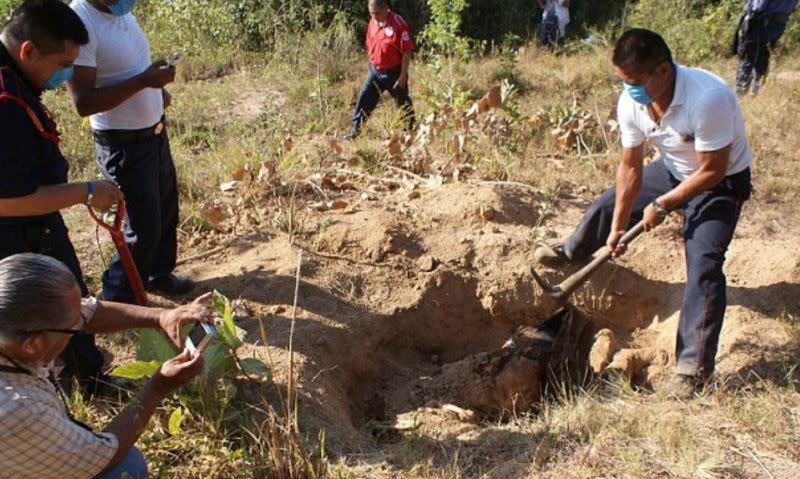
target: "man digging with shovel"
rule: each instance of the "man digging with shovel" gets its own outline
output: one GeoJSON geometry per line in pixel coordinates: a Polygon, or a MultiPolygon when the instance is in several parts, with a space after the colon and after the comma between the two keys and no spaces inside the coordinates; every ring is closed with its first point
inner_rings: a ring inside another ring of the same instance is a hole
{"type": "Polygon", "coordinates": [[[623,83],[624,90],[619,99],[617,112],[623,149],[615,186],[598,198],[585,214],[575,231],[559,246],[538,248],[534,255],[536,262],[549,266],[560,266],[572,261],[584,261],[605,244],[616,257],[625,253],[625,244],[619,240],[630,225],[641,220],[647,232],[662,223],[670,211],[682,209],[687,278],[677,333],[675,374],[659,392],[665,396],[687,400],[706,384],[714,370],[719,337],[726,307],[726,282],[723,270],[725,254],[734,232],[742,206],[751,194],[750,164],[752,157],[746,138],[742,114],[735,94],[722,79],[704,70],[674,64],[670,49],[659,34],[643,29],[631,29],[624,33],[615,45],[612,61],[617,75],[623,83]],[[648,138],[657,146],[661,157],[644,167],[644,143],[648,138]]]}

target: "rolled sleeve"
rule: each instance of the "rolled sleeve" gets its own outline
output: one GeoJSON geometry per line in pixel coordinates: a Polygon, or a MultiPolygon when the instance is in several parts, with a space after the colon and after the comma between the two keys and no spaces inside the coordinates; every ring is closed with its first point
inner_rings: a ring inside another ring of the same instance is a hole
{"type": "Polygon", "coordinates": [[[13,430],[6,429],[5,433],[13,435],[14,441],[3,441],[5,447],[2,453],[5,472],[11,477],[22,479],[31,478],[56,477],[60,479],[83,479],[96,476],[109,465],[118,448],[118,440],[113,434],[88,431],[70,420],[60,411],[42,403],[24,411],[25,417],[19,418],[13,430]]]}
{"type": "Polygon", "coordinates": [[[0,198],[15,198],[33,194],[39,187],[38,173],[36,167],[36,156],[39,150],[37,146],[37,134],[29,116],[20,106],[3,100],[0,104],[0,172],[0,198]]]}
{"type": "Polygon", "coordinates": [[[619,99],[617,107],[617,118],[619,123],[621,144],[623,148],[634,148],[640,146],[646,140],[646,136],[642,130],[638,127],[635,121],[636,107],[624,92],[619,99]]]}
{"type": "Polygon", "coordinates": [[[736,99],[731,92],[721,88],[716,88],[703,94],[699,101],[694,104],[690,117],[695,134],[695,150],[699,152],[706,152],[719,150],[729,145],[733,142],[735,135],[736,99]]]}
{"type": "Polygon", "coordinates": [[[399,35],[399,42],[398,47],[402,53],[407,53],[413,50],[414,46],[410,31],[407,27],[402,29],[399,35]]]}

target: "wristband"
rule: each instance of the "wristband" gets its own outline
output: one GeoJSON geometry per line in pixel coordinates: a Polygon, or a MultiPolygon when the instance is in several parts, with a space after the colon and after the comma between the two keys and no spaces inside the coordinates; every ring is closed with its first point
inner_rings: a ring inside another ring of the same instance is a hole
{"type": "Polygon", "coordinates": [[[658,200],[653,200],[651,204],[654,207],[655,211],[657,217],[663,220],[664,219],[669,215],[669,211],[661,206],[657,201],[658,200]]]}
{"type": "Polygon", "coordinates": [[[87,195],[86,199],[85,204],[90,205],[93,198],[93,182],[91,181],[87,181],[89,182],[86,182],[87,191],[87,195]]]}

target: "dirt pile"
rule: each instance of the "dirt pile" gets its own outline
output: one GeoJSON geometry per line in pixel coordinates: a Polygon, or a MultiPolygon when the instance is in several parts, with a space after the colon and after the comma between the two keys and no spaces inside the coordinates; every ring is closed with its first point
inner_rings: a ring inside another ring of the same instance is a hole
{"type": "MultiPolygon", "coordinates": [[[[300,235],[294,247],[283,236],[240,239],[232,248],[208,260],[187,265],[184,271],[199,280],[201,289],[217,289],[246,303],[254,318],[262,318],[270,345],[253,344],[254,353],[274,363],[276,382],[285,382],[297,246],[304,250],[298,314],[293,349],[297,357],[304,426],[311,436],[324,427],[330,451],[361,451],[375,446],[370,432],[400,427],[412,415],[414,422],[432,420],[439,428],[446,417],[452,428],[475,412],[519,411],[530,408],[542,394],[542,379],[551,368],[573,374],[590,364],[596,371],[611,367],[643,386],[659,380],[668,369],[682,292],[683,271],[680,241],[675,223],[638,241],[621,265],[606,265],[575,299],[583,312],[554,329],[542,322],[556,311],[542,296],[530,274],[532,252],[538,240],[563,236],[577,219],[583,205],[565,201],[554,205],[555,217],[541,217],[554,207],[533,190],[514,184],[464,183],[425,188],[413,196],[402,190],[387,193],[380,202],[366,196],[340,210],[310,213],[311,233],[300,235]],[[451,404],[467,414],[446,414],[451,404]]],[[[788,332],[769,326],[766,308],[782,304],[785,312],[797,312],[797,301],[786,303],[797,287],[785,282],[777,287],[775,278],[798,277],[800,253],[775,260],[772,270],[753,277],[746,275],[754,262],[752,231],[745,228],[731,249],[728,274],[732,277],[731,303],[720,353],[720,372],[731,376],[753,367],[769,368],[778,360],[781,345],[788,345],[788,332]],[[763,346],[761,357],[750,353],[755,346],[763,346]]],[[[257,319],[241,322],[253,341],[260,337],[257,319]]],[[[560,279],[567,272],[549,272],[550,279],[560,279]]]]}

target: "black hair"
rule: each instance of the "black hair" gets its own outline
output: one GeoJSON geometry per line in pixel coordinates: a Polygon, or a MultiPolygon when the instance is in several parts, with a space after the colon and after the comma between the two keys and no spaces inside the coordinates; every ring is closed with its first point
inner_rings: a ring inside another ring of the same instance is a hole
{"type": "Polygon", "coordinates": [[[620,68],[627,69],[642,73],[651,71],[664,62],[673,63],[672,53],[664,40],[658,33],[645,29],[635,28],[625,31],[617,41],[613,52],[612,61],[614,65],[620,68]]]}
{"type": "Polygon", "coordinates": [[[66,4],[59,0],[26,0],[13,11],[3,30],[9,37],[18,42],[31,41],[43,54],[61,53],[64,49],[64,41],[69,40],[79,45],[86,45],[89,41],[89,34],[80,17],[66,4]]]}
{"type": "Polygon", "coordinates": [[[369,4],[370,4],[376,7],[383,8],[388,8],[390,7],[389,2],[388,0],[369,0],[369,4]]]}

